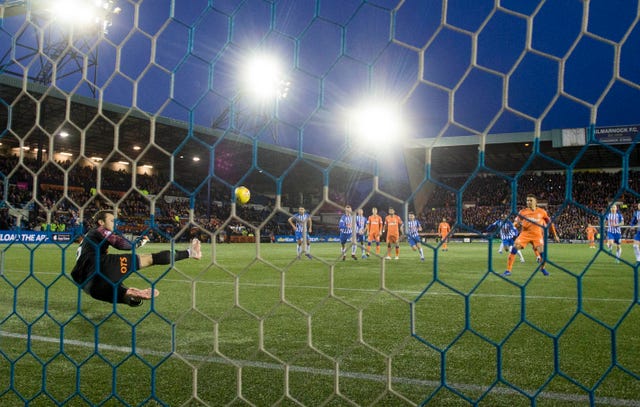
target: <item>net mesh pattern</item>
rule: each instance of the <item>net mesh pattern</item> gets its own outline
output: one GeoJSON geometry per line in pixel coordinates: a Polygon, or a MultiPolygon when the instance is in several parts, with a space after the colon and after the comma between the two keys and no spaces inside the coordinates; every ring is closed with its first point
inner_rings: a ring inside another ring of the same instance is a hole
{"type": "MultiPolygon", "coordinates": [[[[529,192],[537,192],[562,234],[591,222],[603,231],[610,202],[638,200],[635,138],[619,148],[597,136],[599,118],[640,95],[638,54],[640,7],[637,1],[544,1],[293,1],[130,1],[107,2],[98,26],[82,27],[52,17],[44,2],[3,2],[0,32],[2,47],[0,118],[2,209],[27,229],[65,222],[74,234],[99,209],[117,210],[121,234],[134,243],[149,234],[153,244],[132,252],[149,254],[151,246],[183,250],[195,236],[203,241],[203,260],[176,261],[130,277],[131,285],[159,287],[163,295],[137,309],[92,301],[70,278],[77,242],[3,241],[0,254],[0,402],[4,405],[449,405],[518,405],[573,404],[638,405],[640,370],[638,362],[638,266],[628,258],[618,263],[601,235],[591,258],[582,263],[568,261],[553,244],[542,259],[559,285],[574,287],[568,297],[543,284],[538,263],[514,280],[502,277],[504,257],[497,256],[495,239],[479,248],[480,264],[451,263],[443,240],[426,240],[424,263],[404,246],[401,262],[413,255],[410,271],[423,275],[417,284],[409,285],[383,249],[360,275],[346,274],[337,243],[313,244],[313,260],[296,257],[290,247],[283,258],[272,242],[300,205],[314,216],[317,233],[335,234],[338,215],[346,203],[359,208],[394,206],[403,219],[415,210],[429,235],[442,218],[448,219],[453,232],[470,239],[497,237],[483,228],[502,213],[515,216],[529,192]],[[383,140],[377,149],[346,131],[342,117],[354,94],[394,99],[413,114],[414,140],[383,140]],[[236,79],[244,58],[257,50],[277,51],[287,60],[280,98],[256,105],[236,79]],[[565,136],[584,140],[567,155],[553,154],[546,148],[548,129],[570,111],[576,116],[565,136]],[[620,172],[593,186],[586,171],[595,152],[606,155],[620,172]],[[621,298],[598,297],[598,289],[611,293],[606,277],[591,270],[618,267],[621,298]],[[522,142],[522,150],[488,162],[498,136],[522,142]],[[447,158],[447,149],[462,136],[471,148],[459,163],[447,158]],[[251,187],[251,205],[238,205],[233,190],[242,184],[251,187]],[[226,239],[251,243],[240,257],[230,257],[226,239]],[[585,191],[606,191],[606,200],[593,199],[585,191]],[[407,183],[396,181],[398,167],[407,173],[407,183]],[[327,255],[320,246],[336,246],[327,255]]],[[[356,245],[355,257],[366,256],[354,239],[347,244],[346,257],[356,245]]]]}

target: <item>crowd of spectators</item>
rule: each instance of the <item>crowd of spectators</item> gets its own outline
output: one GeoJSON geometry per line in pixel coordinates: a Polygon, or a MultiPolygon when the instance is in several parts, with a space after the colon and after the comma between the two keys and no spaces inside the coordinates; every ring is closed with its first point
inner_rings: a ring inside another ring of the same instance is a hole
{"type": "MultiPolygon", "coordinates": [[[[172,184],[165,189],[168,180],[156,175],[138,174],[135,179],[136,183],[132,190],[132,174],[122,170],[116,171],[105,168],[100,169],[100,193],[96,191],[98,175],[97,167],[89,165],[73,165],[68,161],[39,167],[34,159],[24,159],[21,166],[16,156],[0,159],[0,190],[4,191],[4,183],[8,182],[6,204],[0,203],[3,226],[8,229],[19,228],[27,230],[72,231],[82,232],[87,226],[81,218],[88,219],[99,210],[118,206],[118,229],[124,233],[138,234],[144,232],[150,233],[155,239],[161,241],[169,239],[188,240],[193,234],[193,226],[190,222],[190,201],[185,192],[172,184]],[[7,205],[18,209],[29,216],[9,216],[7,205]],[[154,226],[149,226],[153,210],[154,226]]],[[[204,239],[220,229],[231,213],[230,197],[225,188],[213,188],[209,196],[203,191],[196,198],[193,212],[195,224],[200,228],[204,239]]],[[[237,216],[255,227],[261,225],[268,214],[269,201],[263,200],[264,205],[237,208],[237,216]]],[[[266,223],[260,232],[264,235],[279,233],[278,226],[283,214],[266,223]]],[[[223,235],[228,237],[236,232],[239,221],[227,224],[223,235]]]]}
{"type": "MultiPolygon", "coordinates": [[[[125,233],[137,234],[152,231],[156,240],[177,239],[190,239],[194,225],[190,223],[190,202],[184,191],[173,186],[165,188],[169,180],[157,175],[138,174],[135,178],[135,188],[131,188],[133,177],[126,171],[115,171],[103,168],[98,172],[95,166],[72,164],[68,162],[49,163],[41,168],[34,160],[24,159],[21,166],[16,156],[0,159],[0,186],[5,192],[4,183],[8,182],[6,203],[29,214],[16,224],[18,218],[9,216],[6,206],[0,213],[2,227],[38,230],[64,230],[81,232],[84,226],[81,218],[87,219],[100,209],[118,206],[119,229],[125,233]],[[100,193],[96,194],[98,173],[100,177],[100,193]],[[150,227],[151,211],[153,211],[154,226],[150,227]]],[[[435,233],[437,226],[443,218],[455,226],[454,233],[468,233],[481,232],[503,213],[511,214],[513,189],[512,185],[517,185],[517,210],[522,209],[526,194],[533,193],[554,218],[563,239],[582,239],[587,224],[599,225],[601,217],[614,197],[621,203],[621,213],[629,220],[639,200],[632,192],[621,193],[622,172],[585,171],[572,173],[570,195],[566,192],[567,178],[564,173],[528,173],[514,180],[490,174],[479,175],[470,180],[464,176],[445,177],[433,183],[425,207],[416,211],[426,233],[435,233]],[[457,198],[462,202],[461,215],[462,223],[457,222],[457,198]]],[[[254,196],[251,201],[260,205],[237,206],[237,219],[230,220],[231,206],[227,188],[213,188],[206,197],[203,191],[196,198],[193,212],[195,223],[205,236],[214,235],[227,238],[236,233],[253,233],[253,228],[261,227],[261,236],[265,237],[289,233],[286,221],[288,214],[278,213],[271,217],[273,202],[264,197],[254,196]]],[[[630,171],[628,178],[628,191],[640,191],[640,172],[630,171]]],[[[330,233],[335,225],[316,224],[314,230],[330,233]]]]}
{"type": "MultiPolygon", "coordinates": [[[[566,190],[567,178],[564,173],[532,173],[523,175],[516,180],[517,188],[516,212],[524,207],[526,194],[534,194],[554,219],[562,238],[567,239],[583,239],[587,224],[600,225],[600,220],[614,198],[620,205],[620,210],[628,224],[640,199],[632,191],[640,191],[640,171],[630,171],[628,175],[628,189],[621,189],[623,172],[591,171],[573,172],[571,180],[572,187],[569,197],[566,190]]],[[[482,231],[503,213],[513,215],[511,204],[513,188],[511,180],[493,175],[487,175],[474,178],[468,182],[468,178],[463,176],[443,178],[436,183],[427,203],[419,215],[427,232],[435,232],[439,222],[445,217],[450,223],[456,222],[456,196],[460,193],[462,205],[462,222],[464,226],[459,226],[459,231],[465,227],[477,231],[482,231]],[[444,184],[447,188],[439,185],[444,184]]],[[[624,232],[625,237],[632,237],[635,231],[627,228],[624,232]]]]}

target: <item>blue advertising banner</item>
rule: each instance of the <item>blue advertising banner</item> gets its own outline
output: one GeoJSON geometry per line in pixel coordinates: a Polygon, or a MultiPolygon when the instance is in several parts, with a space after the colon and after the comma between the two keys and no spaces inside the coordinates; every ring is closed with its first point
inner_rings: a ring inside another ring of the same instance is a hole
{"type": "MultiPolygon", "coordinates": [[[[339,236],[320,236],[322,237],[314,236],[310,236],[308,240],[312,243],[340,242],[339,236]]],[[[275,235],[275,243],[295,243],[295,237],[292,235],[275,235]]]]}
{"type": "Polygon", "coordinates": [[[640,135],[640,126],[637,125],[633,126],[627,126],[605,127],[597,127],[595,130],[595,139],[603,143],[610,144],[629,144],[634,142],[640,135]]]}
{"type": "Polygon", "coordinates": [[[4,231],[0,231],[0,244],[22,243],[41,244],[53,243],[58,244],[70,243],[73,239],[73,233],[58,232],[49,232],[27,231],[4,231]]]}

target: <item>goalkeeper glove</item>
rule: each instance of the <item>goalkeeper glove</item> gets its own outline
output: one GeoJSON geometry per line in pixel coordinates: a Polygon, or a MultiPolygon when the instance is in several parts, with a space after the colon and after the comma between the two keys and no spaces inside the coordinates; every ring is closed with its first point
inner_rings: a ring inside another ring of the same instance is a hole
{"type": "Polygon", "coordinates": [[[144,246],[145,244],[149,242],[149,238],[147,236],[143,236],[138,242],[137,247],[140,248],[144,246]]]}

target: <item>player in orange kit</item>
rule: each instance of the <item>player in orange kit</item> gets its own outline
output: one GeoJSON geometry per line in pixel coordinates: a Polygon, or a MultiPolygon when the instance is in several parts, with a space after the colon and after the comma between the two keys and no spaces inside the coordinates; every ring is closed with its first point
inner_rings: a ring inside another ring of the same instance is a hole
{"type": "Polygon", "coordinates": [[[383,225],[383,221],[380,215],[378,215],[378,211],[376,207],[372,207],[372,214],[368,218],[366,223],[367,239],[367,249],[366,254],[367,258],[370,254],[372,242],[376,243],[375,253],[380,255],[380,242],[381,232],[383,225]]]}
{"type": "Polygon", "coordinates": [[[385,218],[383,229],[383,234],[386,230],[387,251],[387,255],[384,259],[391,259],[391,249],[393,243],[395,246],[395,259],[398,260],[399,258],[399,244],[402,221],[400,217],[395,214],[394,208],[389,208],[389,214],[385,218]]]}
{"type": "Polygon", "coordinates": [[[543,275],[548,276],[549,274],[545,268],[542,258],[542,254],[544,250],[544,229],[548,226],[554,237],[554,240],[559,241],[555,227],[551,221],[550,217],[544,209],[537,207],[537,199],[533,194],[528,194],[526,200],[527,208],[521,210],[516,219],[516,226],[520,226],[521,230],[509,255],[507,262],[507,268],[502,276],[510,276],[517,251],[521,250],[529,244],[531,244],[538,260],[541,264],[541,271],[543,275]]]}
{"type": "Polygon", "coordinates": [[[597,232],[596,228],[593,225],[589,224],[588,225],[586,229],[586,233],[587,239],[589,243],[589,247],[590,249],[594,249],[596,248],[595,243],[595,236],[597,232]]]}
{"type": "Polygon", "coordinates": [[[448,251],[448,237],[451,231],[450,225],[447,223],[446,218],[443,218],[441,223],[438,226],[438,233],[441,239],[442,245],[442,251],[448,251]]]}

